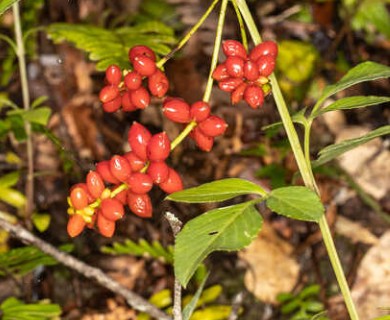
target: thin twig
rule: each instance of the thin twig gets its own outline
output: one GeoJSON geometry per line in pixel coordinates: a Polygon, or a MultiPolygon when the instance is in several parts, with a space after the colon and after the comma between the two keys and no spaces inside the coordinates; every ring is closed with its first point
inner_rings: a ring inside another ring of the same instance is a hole
{"type": "Polygon", "coordinates": [[[244,300],[244,292],[240,291],[242,292],[240,292],[234,296],[232,304],[232,308],[230,314],[228,318],[228,320],[237,320],[244,300]]]}
{"type": "Polygon", "coordinates": [[[37,237],[23,227],[12,224],[0,217],[0,227],[9,232],[24,243],[32,245],[38,248],[43,252],[51,256],[62,264],[90,279],[94,280],[101,285],[111,291],[124,297],[129,305],[136,310],[146,313],[160,320],[172,320],[170,317],[143,298],[120,284],[108,276],[100,269],[89,265],[64,252],[58,250],[57,248],[37,237]]]}

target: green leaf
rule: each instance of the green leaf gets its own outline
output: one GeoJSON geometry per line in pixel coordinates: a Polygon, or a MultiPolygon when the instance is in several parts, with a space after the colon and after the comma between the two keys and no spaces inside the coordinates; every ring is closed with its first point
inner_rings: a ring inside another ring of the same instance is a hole
{"type": "Polygon", "coordinates": [[[192,298],[190,302],[185,306],[182,312],[182,314],[183,320],[189,320],[193,313],[195,309],[198,304],[199,299],[202,292],[205,284],[208,278],[208,273],[204,278],[197,290],[195,294],[192,298]]]}
{"type": "Polygon", "coordinates": [[[241,195],[250,194],[257,194],[263,197],[266,196],[266,191],[258,185],[246,180],[237,178],[228,178],[207,183],[196,187],[173,193],[166,197],[166,199],[178,202],[197,203],[214,202],[218,202],[230,199],[241,195]]]}
{"type": "Polygon", "coordinates": [[[152,295],[152,296],[149,300],[150,303],[161,309],[163,309],[172,305],[172,297],[171,290],[167,289],[164,289],[152,295]]]}
{"type": "Polygon", "coordinates": [[[228,318],[231,312],[232,308],[231,306],[221,305],[217,305],[213,306],[209,306],[202,310],[197,310],[190,319],[193,320],[223,320],[228,318]]]}
{"type": "MultiPolygon", "coordinates": [[[[307,108],[305,107],[292,115],[291,118],[292,122],[295,123],[300,124],[304,126],[306,125],[308,121],[305,116],[305,113],[307,108]]],[[[282,127],[283,123],[280,121],[279,121],[266,126],[262,127],[262,129],[267,131],[270,130],[274,130],[279,127],[282,127]]]]}
{"type": "Polygon", "coordinates": [[[390,77],[390,67],[374,62],[368,61],[360,64],[349,70],[349,72],[339,81],[335,84],[327,86],[324,90],[321,96],[315,105],[314,110],[315,110],[329,97],[334,94],[351,86],[361,82],[374,80],[382,78],[386,78],[390,77]]]}
{"type": "Polygon", "coordinates": [[[344,153],[357,147],[371,140],[384,135],[390,134],[390,124],[376,129],[360,137],[346,140],[342,142],[335,144],[330,145],[319,151],[319,158],[312,163],[313,167],[319,166],[330,161],[344,153]]]}
{"type": "Polygon", "coordinates": [[[316,313],[320,312],[324,310],[324,306],[321,302],[315,301],[305,301],[303,305],[303,306],[307,311],[312,313],[316,313]]]}
{"type": "Polygon", "coordinates": [[[185,287],[199,265],[211,252],[219,250],[227,250],[225,251],[239,250],[248,245],[257,235],[262,225],[262,218],[254,206],[254,202],[250,201],[241,204],[215,209],[207,212],[195,218],[188,222],[177,236],[174,251],[174,263],[175,275],[184,287],[185,287]]]}
{"type": "Polygon", "coordinates": [[[2,311],[2,319],[6,320],[20,320],[24,319],[29,320],[46,320],[53,319],[53,317],[58,317],[62,313],[60,306],[56,304],[51,304],[46,301],[45,300],[34,304],[25,304],[21,301],[13,297],[6,299],[0,306],[0,310],[2,311]]]}
{"type": "Polygon", "coordinates": [[[9,188],[1,187],[0,188],[0,200],[3,201],[16,208],[22,208],[25,204],[26,199],[24,195],[20,192],[17,190],[9,188]]]}
{"type": "Polygon", "coordinates": [[[15,3],[19,1],[20,0],[0,0],[0,15],[1,15],[7,10],[15,3]]]}
{"type": "Polygon", "coordinates": [[[0,188],[8,188],[14,186],[18,181],[20,176],[20,172],[18,171],[13,171],[0,177],[0,188]]]}
{"type": "Polygon", "coordinates": [[[286,304],[282,306],[281,310],[282,314],[287,314],[291,313],[299,308],[300,306],[301,301],[297,299],[294,299],[292,300],[286,304]]]}
{"type": "Polygon", "coordinates": [[[88,53],[91,60],[98,62],[96,66],[97,70],[104,70],[111,64],[116,64],[123,68],[129,69],[128,51],[131,47],[141,44],[149,46],[152,49],[159,55],[165,55],[169,53],[171,48],[168,46],[176,43],[176,39],[173,34],[173,29],[158,21],[147,21],[131,27],[124,27],[112,30],[89,25],[82,25],[63,23],[57,23],[53,24],[48,27],[48,33],[55,42],[65,41],[64,40],[74,43],[76,47],[88,53]]]}
{"type": "Polygon", "coordinates": [[[331,104],[326,107],[319,109],[310,116],[313,118],[330,111],[339,110],[353,109],[366,107],[388,102],[390,101],[390,97],[376,96],[355,96],[351,97],[342,98],[331,104]]]}
{"type": "Polygon", "coordinates": [[[324,208],[317,194],[308,188],[301,186],[291,186],[276,189],[271,191],[267,200],[266,201],[267,206],[273,211],[281,215],[299,220],[319,222],[318,221],[324,213],[324,208]]]}
{"type": "Polygon", "coordinates": [[[49,100],[48,96],[41,96],[37,98],[31,103],[31,108],[34,109],[38,107],[41,107],[43,103],[44,103],[49,100]]]}
{"type": "Polygon", "coordinates": [[[47,125],[49,118],[51,114],[51,109],[47,107],[41,107],[33,109],[26,111],[23,116],[24,120],[25,120],[31,123],[34,123],[42,125],[47,125]]]}
{"type": "Polygon", "coordinates": [[[50,224],[51,218],[52,217],[48,214],[40,213],[34,213],[32,216],[32,221],[34,225],[38,230],[38,231],[43,232],[47,230],[50,224]]]}
{"type": "Polygon", "coordinates": [[[303,300],[307,298],[307,297],[314,296],[318,295],[318,294],[320,290],[320,286],[318,285],[312,285],[305,287],[298,295],[299,299],[303,300]]]}

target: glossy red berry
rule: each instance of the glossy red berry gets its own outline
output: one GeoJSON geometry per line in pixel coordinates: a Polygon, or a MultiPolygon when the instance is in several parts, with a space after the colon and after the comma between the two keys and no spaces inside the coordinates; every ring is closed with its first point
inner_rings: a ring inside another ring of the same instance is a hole
{"type": "Polygon", "coordinates": [[[160,161],[156,162],[151,162],[147,170],[147,173],[155,184],[159,184],[167,180],[168,178],[169,172],[169,168],[167,164],[163,161],[160,161]]]}
{"type": "Polygon", "coordinates": [[[227,123],[221,118],[217,116],[213,115],[212,115],[203,121],[198,124],[198,128],[202,131],[203,134],[210,137],[215,137],[223,134],[225,131],[227,127],[227,123]]]}
{"type": "Polygon", "coordinates": [[[191,119],[190,114],[190,107],[186,102],[181,99],[177,98],[175,98],[165,99],[162,110],[165,117],[166,117],[170,120],[177,123],[186,123],[190,122],[191,119]]]}
{"type": "Polygon", "coordinates": [[[127,181],[131,174],[131,168],[129,163],[125,157],[117,155],[116,155],[111,158],[110,163],[110,170],[113,176],[122,182],[127,181]]]}
{"type": "MultiPolygon", "coordinates": [[[[127,200],[126,201],[127,197],[127,191],[129,190],[125,189],[127,190],[123,190],[114,197],[114,199],[116,199],[122,203],[124,205],[126,204],[127,200]]],[[[111,189],[114,190],[119,186],[117,186],[114,188],[111,189]]]]}
{"type": "Polygon", "coordinates": [[[150,95],[148,91],[143,87],[142,86],[136,90],[130,92],[130,98],[132,103],[139,109],[144,109],[149,105],[150,101],[150,95]]]}
{"type": "Polygon", "coordinates": [[[137,172],[141,170],[145,165],[146,164],[144,160],[143,160],[139,157],[132,151],[131,151],[129,152],[128,152],[123,155],[128,161],[133,172],[137,172]]]}
{"type": "Polygon", "coordinates": [[[101,203],[101,207],[100,214],[101,214],[107,219],[112,221],[116,221],[122,218],[124,214],[124,209],[123,205],[118,199],[112,198],[106,198],[108,199],[103,199],[101,203]]]}
{"type": "Polygon", "coordinates": [[[152,205],[151,200],[148,194],[136,194],[128,191],[127,196],[127,203],[131,211],[138,216],[144,218],[148,218],[152,217],[152,205]]]}
{"type": "Polygon", "coordinates": [[[141,74],[136,71],[132,71],[132,72],[127,73],[125,77],[124,78],[124,82],[126,86],[129,90],[135,90],[141,87],[142,83],[142,78],[141,74]]]}
{"type": "Polygon", "coordinates": [[[153,183],[152,178],[148,175],[144,173],[138,172],[136,172],[131,175],[127,182],[128,185],[131,192],[138,194],[142,194],[146,193],[150,191],[153,185],[153,183]]]}
{"type": "Polygon", "coordinates": [[[224,80],[230,77],[225,63],[220,63],[215,69],[212,74],[213,79],[219,81],[224,80]]]}
{"type": "Polygon", "coordinates": [[[120,182],[112,173],[110,169],[110,161],[108,160],[106,161],[102,161],[96,164],[96,172],[99,173],[102,178],[102,179],[108,183],[114,184],[118,184],[120,182]]]}
{"type": "Polygon", "coordinates": [[[244,61],[241,57],[235,56],[228,56],[225,62],[225,63],[229,76],[236,78],[242,78],[244,75],[244,61]]]}
{"type": "Polygon", "coordinates": [[[268,77],[274,71],[276,60],[275,62],[275,57],[271,55],[264,55],[260,57],[256,62],[258,66],[259,75],[264,77],[268,77]]]}
{"type": "Polygon", "coordinates": [[[247,80],[252,81],[258,80],[259,76],[258,64],[251,60],[249,60],[245,62],[243,70],[244,70],[244,76],[247,80]]]}
{"type": "Polygon", "coordinates": [[[115,111],[119,110],[122,104],[122,98],[119,94],[117,97],[110,101],[103,103],[102,107],[105,112],[110,113],[117,112],[115,111]]]}
{"type": "Polygon", "coordinates": [[[231,94],[231,101],[233,105],[238,103],[239,102],[243,99],[243,97],[245,90],[248,85],[248,84],[244,82],[245,83],[240,84],[231,94]]]}
{"type": "Polygon", "coordinates": [[[78,236],[84,229],[86,225],[86,223],[81,215],[77,214],[75,214],[70,216],[67,225],[67,232],[69,236],[73,238],[74,237],[78,236]]]}
{"type": "Polygon", "coordinates": [[[110,85],[102,88],[99,94],[99,98],[102,103],[106,103],[113,100],[118,96],[119,96],[119,90],[117,86],[110,85]]]}
{"type": "Polygon", "coordinates": [[[241,78],[227,78],[229,79],[221,80],[218,84],[219,88],[224,91],[227,92],[231,92],[237,88],[242,82],[243,84],[243,79],[241,78]]]}
{"type": "Polygon", "coordinates": [[[106,218],[99,210],[97,217],[97,221],[96,223],[100,234],[106,237],[112,237],[115,231],[115,222],[106,218]]]}
{"type": "Polygon", "coordinates": [[[256,46],[252,49],[249,55],[249,58],[254,61],[255,61],[260,58],[260,56],[266,55],[270,55],[276,57],[278,53],[278,48],[276,43],[272,41],[264,41],[256,46]]]}
{"type": "Polygon", "coordinates": [[[153,60],[154,61],[156,61],[156,57],[154,51],[148,47],[143,45],[139,45],[132,47],[129,51],[129,60],[132,61],[133,61],[136,56],[145,56],[153,60]]]}
{"type": "Polygon", "coordinates": [[[137,108],[133,103],[131,100],[130,92],[124,92],[121,98],[121,100],[122,110],[126,112],[131,112],[137,110],[137,108]]]}
{"type": "Polygon", "coordinates": [[[190,117],[197,122],[199,122],[203,121],[209,117],[211,110],[210,105],[206,102],[202,101],[198,101],[194,103],[193,103],[190,108],[190,117]]]}
{"type": "Polygon", "coordinates": [[[153,96],[155,96],[159,98],[162,98],[167,92],[169,88],[169,83],[168,79],[164,73],[161,70],[157,69],[156,70],[148,79],[148,86],[149,90],[153,96]]]}
{"type": "Polygon", "coordinates": [[[112,85],[116,86],[121,82],[122,76],[121,69],[116,65],[111,65],[108,67],[107,68],[105,73],[107,82],[112,85]]]}
{"type": "Polygon", "coordinates": [[[256,85],[249,85],[246,89],[244,93],[244,99],[249,105],[251,107],[254,109],[258,108],[258,107],[262,106],[262,105],[264,101],[264,95],[262,89],[256,85]]]}
{"type": "Polygon", "coordinates": [[[76,210],[80,210],[83,209],[88,206],[88,196],[87,191],[83,188],[79,186],[78,186],[74,188],[73,188],[70,193],[70,197],[72,205],[76,210]]]}
{"type": "Polygon", "coordinates": [[[146,151],[147,145],[150,140],[152,136],[148,129],[146,128],[142,125],[136,122],[134,122],[130,129],[128,133],[128,141],[132,151],[141,159],[145,161],[147,160],[147,153],[146,151]]]}
{"type": "Polygon", "coordinates": [[[227,41],[223,41],[222,46],[223,51],[226,56],[237,56],[243,58],[241,59],[246,59],[247,56],[246,51],[243,45],[239,41],[233,40],[225,40],[227,41]]]}
{"type": "Polygon", "coordinates": [[[154,61],[150,58],[146,56],[142,55],[138,55],[137,57],[136,55],[132,61],[135,72],[136,71],[143,76],[151,76],[156,70],[156,65],[154,61]]]}
{"type": "Polygon", "coordinates": [[[161,132],[154,135],[153,135],[147,145],[147,158],[151,161],[163,161],[169,156],[171,149],[171,143],[169,139],[169,138],[165,132],[161,132]]]}
{"type": "Polygon", "coordinates": [[[214,143],[214,138],[209,136],[206,136],[200,129],[196,127],[191,133],[191,136],[194,140],[197,146],[202,150],[207,152],[211,151],[212,148],[214,143]]]}
{"type": "Polygon", "coordinates": [[[89,192],[95,199],[99,198],[101,194],[105,188],[105,185],[103,180],[101,176],[98,172],[94,171],[90,171],[87,175],[86,180],[87,187],[89,192]]]}
{"type": "Polygon", "coordinates": [[[169,172],[167,180],[159,184],[160,188],[168,194],[179,191],[183,189],[183,184],[180,176],[174,169],[170,168],[169,167],[169,172]]]}

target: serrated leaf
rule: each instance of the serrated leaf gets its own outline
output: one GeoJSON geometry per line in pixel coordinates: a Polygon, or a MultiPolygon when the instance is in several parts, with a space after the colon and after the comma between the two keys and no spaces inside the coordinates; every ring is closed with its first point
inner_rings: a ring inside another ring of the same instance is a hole
{"type": "Polygon", "coordinates": [[[43,232],[47,230],[50,225],[51,217],[49,214],[39,213],[34,213],[32,216],[32,221],[34,225],[38,230],[38,231],[43,232]]]}
{"type": "Polygon", "coordinates": [[[273,211],[281,215],[295,219],[300,220],[317,222],[324,213],[324,208],[317,194],[308,188],[301,186],[292,186],[288,187],[285,187],[272,190],[269,195],[266,201],[267,206],[273,211]]]}
{"type": "Polygon", "coordinates": [[[313,167],[319,166],[330,161],[344,153],[357,147],[371,140],[384,135],[390,134],[390,124],[376,129],[360,137],[352,139],[349,139],[339,143],[330,145],[319,151],[319,158],[312,163],[313,167]]]}
{"type": "Polygon", "coordinates": [[[170,201],[193,203],[218,202],[227,200],[241,195],[250,194],[257,194],[263,197],[266,195],[266,191],[258,185],[247,180],[236,178],[229,178],[227,179],[218,180],[201,185],[197,187],[191,188],[170,194],[170,195],[165,198],[170,201]]]}
{"type": "Polygon", "coordinates": [[[349,70],[349,72],[339,81],[335,84],[327,86],[324,90],[321,96],[313,109],[315,110],[329,97],[334,94],[351,86],[361,82],[374,80],[382,78],[386,78],[390,77],[390,67],[374,62],[368,61],[360,64],[349,70]]]}
{"type": "Polygon", "coordinates": [[[0,188],[8,188],[14,186],[18,181],[20,176],[20,172],[18,171],[14,171],[7,174],[2,175],[0,178],[0,188]]]}
{"type": "Polygon", "coordinates": [[[176,39],[173,34],[173,29],[158,21],[147,21],[132,27],[124,27],[111,30],[89,25],[72,25],[65,23],[57,23],[53,24],[48,27],[48,32],[51,38],[56,42],[64,41],[65,40],[74,43],[76,47],[89,53],[89,58],[93,61],[97,61],[96,69],[103,70],[110,64],[116,64],[123,68],[129,69],[128,51],[131,47],[141,44],[146,45],[153,49],[157,55],[165,55],[171,51],[169,45],[176,44],[176,39]]]}
{"type": "Polygon", "coordinates": [[[9,188],[1,187],[0,188],[0,200],[3,201],[16,208],[22,208],[25,204],[26,199],[24,195],[20,192],[17,190],[9,188]]]}
{"type": "Polygon", "coordinates": [[[19,1],[20,0],[0,0],[0,15],[1,15],[7,10],[15,3],[19,1]]]}
{"type": "Polygon", "coordinates": [[[254,206],[254,202],[250,201],[241,204],[215,209],[207,212],[195,218],[188,222],[177,236],[174,251],[174,264],[175,274],[180,283],[185,287],[199,265],[211,252],[219,250],[227,250],[225,251],[239,250],[248,245],[257,235],[262,225],[262,218],[254,206]]]}
{"type": "Polygon", "coordinates": [[[330,111],[339,110],[353,109],[376,105],[388,102],[390,101],[390,97],[376,96],[355,96],[351,97],[342,98],[327,106],[318,110],[310,116],[313,118],[323,114],[330,111]]]}

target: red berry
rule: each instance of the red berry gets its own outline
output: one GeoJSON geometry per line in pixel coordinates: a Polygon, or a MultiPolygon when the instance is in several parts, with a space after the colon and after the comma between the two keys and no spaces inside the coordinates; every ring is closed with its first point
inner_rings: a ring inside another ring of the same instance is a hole
{"type": "Polygon", "coordinates": [[[246,51],[243,45],[239,42],[235,40],[225,40],[227,41],[223,41],[222,46],[223,51],[226,56],[237,56],[243,58],[241,59],[246,59],[247,56],[246,51]]]}
{"type": "Polygon", "coordinates": [[[214,143],[214,138],[209,136],[207,136],[204,134],[202,132],[199,128],[196,127],[191,133],[191,136],[194,140],[197,146],[202,150],[207,152],[211,151],[212,148],[214,143]]]}
{"type": "Polygon", "coordinates": [[[145,165],[145,161],[143,160],[139,157],[132,151],[128,152],[123,155],[128,161],[133,172],[137,172],[141,170],[145,165]]]}
{"type": "Polygon", "coordinates": [[[190,114],[191,118],[197,122],[199,122],[203,121],[209,117],[211,111],[210,106],[207,102],[201,101],[197,101],[191,105],[190,112],[190,114]]]}
{"type": "Polygon", "coordinates": [[[260,57],[256,62],[258,66],[259,75],[264,77],[268,77],[273,71],[274,70],[276,61],[275,62],[275,57],[271,55],[264,55],[260,57]]]}
{"type": "Polygon", "coordinates": [[[126,112],[131,112],[137,110],[137,107],[132,103],[131,99],[130,92],[125,92],[122,96],[121,98],[122,110],[126,112]]]}
{"type": "Polygon", "coordinates": [[[190,122],[191,119],[190,114],[190,107],[186,102],[181,99],[177,98],[171,98],[165,100],[163,105],[163,109],[162,110],[165,117],[174,122],[181,123],[186,123],[190,122]]]}
{"type": "Polygon", "coordinates": [[[136,194],[128,191],[127,196],[127,203],[131,211],[138,216],[144,218],[148,218],[152,217],[152,205],[151,200],[148,194],[136,194]]]}
{"type": "Polygon", "coordinates": [[[147,155],[146,148],[148,143],[152,136],[150,132],[142,125],[136,122],[134,122],[130,129],[128,133],[128,141],[132,151],[141,159],[145,161],[147,160],[147,155]]]}
{"type": "Polygon", "coordinates": [[[202,131],[203,134],[210,137],[215,137],[223,134],[225,131],[227,127],[227,123],[221,118],[217,116],[212,115],[203,121],[198,124],[198,128],[202,131]]]}
{"type": "Polygon", "coordinates": [[[149,105],[150,101],[150,96],[148,92],[145,88],[141,86],[141,87],[136,90],[130,92],[130,98],[132,103],[139,109],[144,109],[149,105]]]}
{"type": "Polygon", "coordinates": [[[110,85],[102,88],[99,94],[99,98],[102,103],[106,103],[113,100],[118,96],[119,96],[119,90],[117,86],[110,85]]]}
{"type": "Polygon", "coordinates": [[[108,160],[106,161],[102,161],[96,164],[96,172],[100,174],[104,181],[109,182],[107,183],[118,184],[120,181],[116,178],[115,178],[110,169],[110,161],[108,160]]]}
{"type": "Polygon", "coordinates": [[[97,216],[97,226],[100,233],[102,235],[106,237],[112,237],[115,231],[115,222],[106,218],[99,210],[99,212],[97,216]]]}
{"type": "Polygon", "coordinates": [[[228,71],[227,72],[227,67],[225,63],[221,63],[215,68],[212,74],[213,79],[217,80],[218,81],[224,80],[230,77],[228,71]]]}
{"type": "Polygon", "coordinates": [[[183,189],[183,184],[180,176],[174,169],[170,168],[169,167],[169,172],[168,179],[165,181],[159,184],[160,188],[168,194],[179,191],[183,189]]]}
{"type": "Polygon", "coordinates": [[[86,179],[86,183],[88,188],[89,193],[96,199],[99,198],[105,187],[103,180],[101,176],[98,172],[94,171],[90,171],[87,175],[86,179]]]}
{"type": "Polygon", "coordinates": [[[241,58],[237,56],[228,56],[225,62],[228,74],[232,77],[237,78],[242,78],[244,75],[244,60],[241,58]]]}
{"type": "Polygon", "coordinates": [[[167,180],[168,178],[169,172],[169,168],[167,164],[163,161],[159,161],[157,162],[151,162],[147,170],[147,173],[151,178],[155,184],[159,184],[167,180]]]}
{"type": "Polygon", "coordinates": [[[165,132],[161,132],[152,136],[147,146],[147,158],[151,161],[163,161],[169,156],[171,149],[171,143],[166,133],[165,132]]]}
{"type": "Polygon", "coordinates": [[[119,94],[117,97],[110,101],[103,103],[103,105],[102,106],[104,111],[110,113],[116,112],[121,106],[122,102],[122,98],[119,94]]]}
{"type": "Polygon", "coordinates": [[[111,65],[108,67],[107,68],[105,73],[107,82],[112,85],[116,86],[121,82],[122,76],[121,69],[116,65],[111,65]]]}
{"type": "MultiPolygon", "coordinates": [[[[122,203],[124,205],[126,204],[127,200],[127,191],[129,190],[125,189],[127,190],[123,190],[113,198],[116,199],[122,203]]],[[[114,189],[113,187],[112,190],[116,189],[116,187],[118,187],[117,185],[114,189]]]]}
{"type": "Polygon", "coordinates": [[[135,56],[132,61],[135,72],[136,71],[143,76],[151,76],[156,70],[156,65],[154,61],[150,58],[146,56],[141,55],[135,56]]]}
{"type": "Polygon", "coordinates": [[[81,215],[77,214],[73,214],[75,215],[71,215],[68,221],[67,226],[67,232],[71,238],[78,236],[84,229],[86,225],[86,223],[81,215]]]}
{"type": "Polygon", "coordinates": [[[259,107],[263,104],[264,100],[264,96],[263,92],[261,88],[255,85],[249,85],[246,89],[244,93],[244,99],[249,105],[251,108],[255,109],[259,107]]]}
{"type": "Polygon", "coordinates": [[[131,173],[131,168],[129,163],[125,157],[117,155],[116,155],[111,158],[110,163],[110,170],[113,176],[123,183],[125,181],[130,177],[131,173]]]}
{"type": "Polygon", "coordinates": [[[91,218],[91,222],[90,223],[86,223],[86,227],[90,229],[93,229],[95,225],[97,217],[97,214],[93,214],[91,218]]]}
{"type": "Polygon", "coordinates": [[[242,100],[243,98],[244,92],[248,84],[244,82],[245,83],[240,84],[231,94],[231,100],[232,104],[236,104],[242,100]]]}
{"type": "Polygon", "coordinates": [[[132,71],[132,72],[127,73],[125,77],[124,78],[124,82],[126,86],[129,90],[135,90],[141,87],[142,83],[142,78],[141,74],[136,71],[132,71]]]}
{"type": "Polygon", "coordinates": [[[237,88],[242,82],[243,84],[243,79],[241,78],[230,78],[223,80],[218,83],[219,88],[223,91],[227,92],[231,92],[237,88]]]}
{"type": "Polygon", "coordinates": [[[254,61],[255,61],[260,58],[260,56],[266,55],[270,55],[276,57],[278,53],[278,48],[276,43],[272,41],[266,41],[259,44],[252,49],[249,55],[249,58],[254,61]]]}
{"type": "Polygon", "coordinates": [[[154,51],[148,47],[143,45],[139,45],[132,47],[129,51],[129,60],[132,61],[133,61],[136,56],[140,56],[140,55],[148,57],[154,61],[156,60],[156,57],[154,51]]]}
{"type": "Polygon", "coordinates": [[[153,183],[152,178],[148,175],[144,173],[138,172],[136,172],[131,175],[127,182],[128,185],[131,191],[132,192],[138,194],[144,194],[150,191],[153,185],[153,183]]]}
{"type": "Polygon", "coordinates": [[[71,190],[70,195],[71,202],[73,207],[77,210],[83,209],[88,206],[88,196],[87,192],[83,187],[77,186],[71,190]]]}
{"type": "Polygon", "coordinates": [[[169,88],[169,82],[166,76],[161,70],[157,69],[156,70],[148,79],[148,87],[152,95],[157,97],[160,98],[164,96],[167,92],[169,88]]]}
{"type": "Polygon", "coordinates": [[[258,79],[259,77],[259,73],[258,66],[254,61],[250,60],[249,60],[245,62],[244,67],[244,76],[247,80],[252,81],[254,81],[258,79]]]}
{"type": "Polygon", "coordinates": [[[106,198],[108,199],[103,199],[101,203],[101,209],[100,214],[101,214],[107,219],[112,221],[116,221],[122,218],[124,214],[124,209],[123,205],[118,199],[112,198],[106,198]]]}

